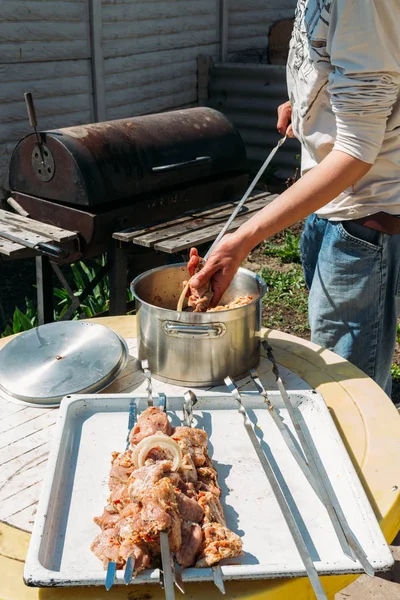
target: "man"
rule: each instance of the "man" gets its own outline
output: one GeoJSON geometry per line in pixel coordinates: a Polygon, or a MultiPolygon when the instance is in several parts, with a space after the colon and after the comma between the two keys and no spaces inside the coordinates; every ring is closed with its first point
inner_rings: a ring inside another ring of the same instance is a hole
{"type": "Polygon", "coordinates": [[[309,289],[309,318],[313,341],[340,354],[368,374],[389,394],[391,390],[390,370],[396,338],[396,297],[400,283],[400,45],[399,41],[400,5],[399,0],[298,0],[287,66],[287,80],[290,101],[278,109],[278,131],[296,136],[302,144],[302,178],[233,233],[225,236],[210,256],[205,267],[190,281],[193,288],[201,287],[211,279],[214,294],[213,305],[217,304],[243,260],[258,243],[308,216],[301,244],[302,261],[309,289]]]}

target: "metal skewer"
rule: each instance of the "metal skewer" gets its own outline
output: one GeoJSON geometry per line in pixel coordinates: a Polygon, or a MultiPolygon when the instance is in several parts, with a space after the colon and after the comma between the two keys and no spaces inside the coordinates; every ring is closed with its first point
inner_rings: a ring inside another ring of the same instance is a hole
{"type": "Polygon", "coordinates": [[[354,558],[344,532],[342,526],[332,505],[330,502],[321,479],[315,469],[311,469],[308,460],[304,460],[303,455],[299,452],[288,431],[274,408],[270,403],[267,393],[254,368],[251,372],[252,378],[260,394],[265,398],[269,408],[269,413],[280,431],[290,451],[300,467],[313,489],[324,505],[327,511],[335,531],[344,554],[354,561],[354,558]]]}
{"type": "MultiPolygon", "coordinates": [[[[288,394],[283,384],[275,358],[271,347],[267,341],[263,339],[262,344],[272,365],[279,391],[290,418],[294,426],[302,447],[314,476],[320,482],[320,486],[325,498],[324,502],[330,516],[334,512],[348,544],[365,571],[369,576],[373,577],[375,572],[372,566],[368,560],[363,549],[351,530],[341,507],[331,486],[326,477],[321,460],[318,454],[315,450],[311,437],[307,428],[302,425],[291,402],[288,394]]],[[[335,528],[336,533],[338,533],[337,529],[335,528]]]]}
{"type": "MultiPolygon", "coordinates": [[[[197,402],[197,398],[195,394],[189,389],[184,395],[185,400],[183,404],[183,412],[184,416],[183,421],[185,426],[192,427],[193,425],[193,407],[197,402]]],[[[222,571],[220,565],[215,565],[212,567],[213,575],[213,579],[216,586],[222,594],[225,594],[224,580],[222,571]]]]}
{"type": "MultiPolygon", "coordinates": [[[[164,530],[160,534],[160,544],[161,552],[162,570],[160,573],[160,583],[165,592],[166,600],[175,600],[174,583],[182,593],[185,593],[182,580],[177,579],[175,573],[175,566],[171,559],[171,551],[170,551],[168,535],[164,530]]],[[[160,392],[158,395],[158,408],[164,412],[166,412],[167,406],[166,395],[160,392]]],[[[151,386],[151,373],[148,369],[150,380],[150,388],[151,386]]]]}
{"type": "Polygon", "coordinates": [[[174,585],[173,573],[171,565],[171,556],[169,544],[168,535],[166,532],[160,532],[160,545],[161,551],[162,569],[163,575],[162,579],[163,583],[163,587],[165,592],[165,600],[175,600],[174,585]]]}
{"type": "Polygon", "coordinates": [[[304,565],[311,584],[318,600],[327,600],[327,598],[308,550],[300,530],[292,513],[280,485],[270,464],[268,457],[263,451],[258,438],[253,428],[253,426],[243,405],[240,394],[236,386],[229,376],[224,381],[233,397],[237,400],[239,406],[238,410],[243,417],[244,424],[250,440],[263,468],[289,529],[296,546],[304,565]]]}
{"type": "MultiPolygon", "coordinates": [[[[137,414],[135,401],[131,399],[129,407],[128,427],[125,450],[129,448],[130,443],[129,436],[130,438],[130,433],[136,421],[137,414]]],[[[114,583],[116,574],[117,566],[115,562],[109,561],[107,568],[107,571],[105,583],[106,590],[109,591],[114,583]]],[[[134,571],[135,561],[135,557],[129,556],[126,563],[124,574],[124,580],[125,584],[129,584],[131,582],[134,571]]]]}
{"type": "Polygon", "coordinates": [[[107,568],[107,572],[106,576],[105,585],[106,590],[109,591],[113,585],[115,580],[116,572],[116,568],[117,566],[115,562],[110,561],[108,564],[107,568]]]}
{"type": "Polygon", "coordinates": [[[146,378],[146,392],[148,397],[147,399],[148,405],[149,407],[153,406],[152,387],[151,376],[151,372],[149,368],[149,364],[147,359],[141,361],[141,367],[143,371],[146,378]]]}
{"type": "Polygon", "coordinates": [[[267,167],[272,159],[279,148],[285,141],[287,139],[287,135],[279,140],[277,144],[270,153],[254,178],[252,182],[240,201],[235,208],[229,218],[213,243],[209,249],[204,257],[204,260],[207,260],[211,253],[214,248],[226,232],[240,210],[245,202],[248,198],[258,182],[267,167]]]}

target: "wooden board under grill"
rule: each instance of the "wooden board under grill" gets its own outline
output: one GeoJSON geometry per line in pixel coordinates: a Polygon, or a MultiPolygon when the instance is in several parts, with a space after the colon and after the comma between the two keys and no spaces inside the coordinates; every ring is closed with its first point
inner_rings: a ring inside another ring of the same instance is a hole
{"type": "MultiPolygon", "coordinates": [[[[196,245],[200,245],[215,239],[234,209],[238,202],[233,202],[216,205],[209,205],[198,211],[192,211],[172,220],[129,229],[113,233],[113,238],[122,242],[135,244],[161,251],[168,253],[175,253],[196,245]]],[[[253,215],[275,199],[278,195],[266,192],[255,195],[249,199],[229,229],[231,231],[236,229],[253,215]]]]}
{"type": "Polygon", "coordinates": [[[22,244],[9,240],[2,236],[2,232],[11,234],[31,244],[44,243],[55,243],[61,247],[68,248],[72,247],[77,243],[78,237],[77,233],[37,221],[31,218],[0,209],[0,254],[9,259],[16,258],[26,258],[39,255],[40,253],[22,244]]]}

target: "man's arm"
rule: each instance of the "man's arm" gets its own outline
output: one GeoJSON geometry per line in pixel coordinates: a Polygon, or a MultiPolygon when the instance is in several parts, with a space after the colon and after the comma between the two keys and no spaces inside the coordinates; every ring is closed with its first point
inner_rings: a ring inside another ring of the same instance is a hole
{"type": "Polygon", "coordinates": [[[322,162],[307,173],[293,185],[239,228],[236,232],[226,235],[217,246],[207,261],[204,267],[191,281],[191,287],[198,288],[203,286],[211,279],[214,293],[213,306],[217,305],[242,262],[253,248],[262,241],[308,216],[335,198],[347,188],[353,185],[369,171],[372,165],[355,158],[344,152],[334,149],[322,162]]]}

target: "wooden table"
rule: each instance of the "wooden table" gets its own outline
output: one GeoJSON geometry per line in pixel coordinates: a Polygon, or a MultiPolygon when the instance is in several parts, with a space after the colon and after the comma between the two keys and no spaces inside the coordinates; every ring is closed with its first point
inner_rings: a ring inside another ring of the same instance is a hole
{"type": "MultiPolygon", "coordinates": [[[[290,372],[298,379],[302,379],[322,394],[341,434],[388,542],[393,540],[400,528],[400,417],[390,400],[374,382],[342,358],[302,339],[275,331],[269,331],[269,338],[279,364],[288,370],[285,377],[290,379],[290,372]]],[[[37,502],[46,465],[48,450],[58,409],[29,408],[0,399],[0,596],[1,600],[77,600],[111,600],[162,600],[163,593],[159,586],[115,586],[109,593],[102,588],[51,588],[45,589],[27,588],[22,581],[23,565],[29,542],[37,502]]],[[[226,582],[226,598],[248,600],[308,600],[314,597],[307,578],[281,580],[234,582],[226,582]]],[[[127,339],[131,355],[135,357],[136,343],[135,317],[125,316],[90,320],[108,326],[127,339]]],[[[133,358],[123,373],[106,391],[114,393],[130,391],[138,385],[138,375],[133,358]]],[[[186,598],[193,600],[218,600],[222,597],[213,584],[186,585],[186,598]]],[[[321,577],[327,595],[333,600],[334,594],[356,579],[355,575],[321,577]]],[[[265,359],[261,368],[264,385],[273,386],[273,377],[265,359]]],[[[165,384],[155,382],[155,390],[164,388],[165,384]]],[[[0,340],[1,349],[10,338],[0,340]]]]}

